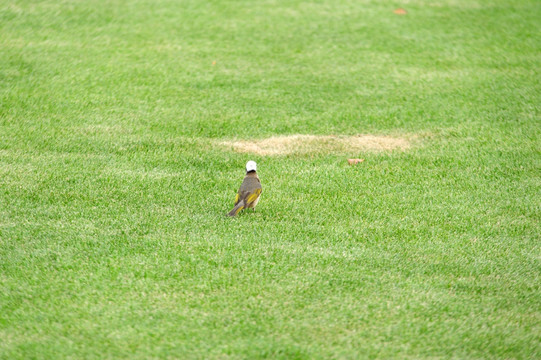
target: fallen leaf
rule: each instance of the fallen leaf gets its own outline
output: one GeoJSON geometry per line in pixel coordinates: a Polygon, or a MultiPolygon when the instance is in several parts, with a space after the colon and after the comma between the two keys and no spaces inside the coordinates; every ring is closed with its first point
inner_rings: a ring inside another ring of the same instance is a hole
{"type": "Polygon", "coordinates": [[[407,11],[405,9],[401,8],[398,8],[394,10],[394,13],[398,15],[403,15],[407,14],[407,11]]]}
{"type": "Polygon", "coordinates": [[[365,161],[365,159],[349,159],[347,160],[350,165],[354,165],[365,161]]]}

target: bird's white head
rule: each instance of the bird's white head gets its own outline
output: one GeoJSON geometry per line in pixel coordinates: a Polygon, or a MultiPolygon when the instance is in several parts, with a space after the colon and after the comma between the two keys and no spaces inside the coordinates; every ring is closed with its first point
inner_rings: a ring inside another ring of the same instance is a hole
{"type": "Polygon", "coordinates": [[[252,171],[256,171],[256,168],[257,166],[255,161],[251,161],[251,160],[247,162],[246,167],[246,171],[248,172],[252,171]]]}

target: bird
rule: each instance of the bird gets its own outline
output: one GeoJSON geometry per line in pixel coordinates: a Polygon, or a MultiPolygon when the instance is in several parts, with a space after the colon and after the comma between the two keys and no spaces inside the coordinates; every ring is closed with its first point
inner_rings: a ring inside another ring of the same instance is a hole
{"type": "Polygon", "coordinates": [[[262,190],[261,182],[256,171],[257,165],[255,161],[249,160],[246,165],[246,175],[239,189],[235,199],[235,206],[228,214],[228,216],[235,216],[244,209],[249,208],[255,209],[260,197],[262,190]]]}

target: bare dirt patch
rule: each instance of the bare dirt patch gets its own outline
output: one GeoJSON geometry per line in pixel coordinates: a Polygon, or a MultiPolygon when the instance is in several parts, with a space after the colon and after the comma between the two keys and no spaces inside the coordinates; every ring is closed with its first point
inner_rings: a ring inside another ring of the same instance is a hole
{"type": "Polygon", "coordinates": [[[409,140],[405,137],[382,136],[366,135],[344,136],[325,135],[327,136],[303,135],[277,136],[264,139],[231,141],[222,142],[221,145],[231,147],[233,151],[244,153],[251,153],[259,155],[279,155],[296,154],[319,153],[342,153],[358,151],[378,151],[407,150],[411,145],[409,140]]]}

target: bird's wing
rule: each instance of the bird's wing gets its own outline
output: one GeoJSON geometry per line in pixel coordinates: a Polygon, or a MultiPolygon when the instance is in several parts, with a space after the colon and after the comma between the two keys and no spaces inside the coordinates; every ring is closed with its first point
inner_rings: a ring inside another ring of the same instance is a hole
{"type": "Polygon", "coordinates": [[[262,191],[262,189],[261,188],[257,188],[251,193],[247,195],[246,202],[247,206],[248,206],[256,200],[260,195],[262,191]]]}
{"type": "Polygon", "coordinates": [[[246,204],[248,204],[254,201],[258,198],[262,191],[261,184],[259,178],[246,177],[240,187],[236,195],[235,200],[235,205],[237,205],[241,200],[245,200],[246,204]],[[250,191],[244,190],[247,188],[252,188],[255,190],[250,191]]]}

